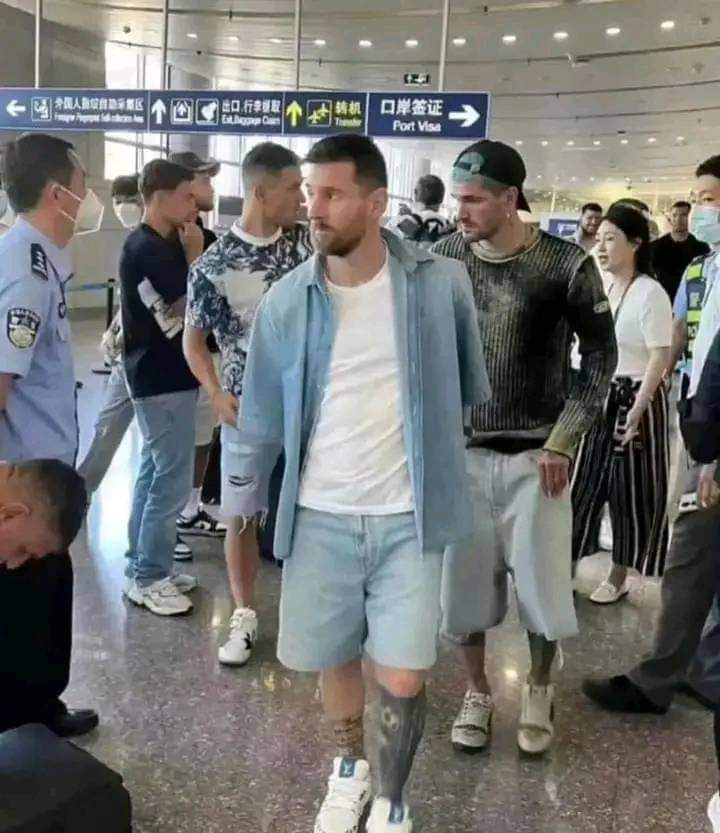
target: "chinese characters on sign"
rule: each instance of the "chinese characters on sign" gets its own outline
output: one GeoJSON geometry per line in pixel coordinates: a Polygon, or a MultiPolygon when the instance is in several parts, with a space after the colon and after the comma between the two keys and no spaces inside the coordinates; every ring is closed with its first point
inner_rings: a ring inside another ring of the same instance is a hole
{"type": "Polygon", "coordinates": [[[320,136],[335,133],[357,133],[386,137],[485,138],[489,128],[490,96],[486,93],[426,93],[306,92],[195,90],[23,89],[0,88],[0,130],[85,130],[175,133],[211,133],[320,136]]]}

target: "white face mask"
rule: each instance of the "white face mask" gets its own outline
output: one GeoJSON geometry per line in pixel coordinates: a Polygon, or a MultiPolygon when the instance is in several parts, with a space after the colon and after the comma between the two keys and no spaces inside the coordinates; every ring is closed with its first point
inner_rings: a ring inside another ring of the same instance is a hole
{"type": "Polygon", "coordinates": [[[104,206],[92,189],[87,189],[85,197],[81,199],[80,197],[64,186],[59,185],[60,188],[80,203],[75,218],[61,210],[62,215],[74,223],[74,236],[96,232],[100,229],[104,215],[104,206]]]}
{"type": "Polygon", "coordinates": [[[712,246],[716,246],[720,244],[720,208],[712,205],[695,205],[692,211],[690,219],[690,231],[698,240],[712,246]]]}
{"type": "Polygon", "coordinates": [[[118,220],[125,229],[132,229],[138,226],[141,220],[143,212],[142,208],[137,203],[129,202],[114,203],[114,212],[118,220]]]}

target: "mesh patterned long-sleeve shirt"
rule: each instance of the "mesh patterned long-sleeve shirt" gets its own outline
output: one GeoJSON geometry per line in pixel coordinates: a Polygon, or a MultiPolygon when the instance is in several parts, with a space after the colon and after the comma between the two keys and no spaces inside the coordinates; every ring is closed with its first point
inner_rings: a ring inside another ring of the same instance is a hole
{"type": "Polygon", "coordinates": [[[612,317],[596,264],[579,246],[541,231],[517,255],[495,260],[480,244],[468,244],[459,232],[444,239],[433,247],[434,252],[462,261],[470,274],[486,355],[486,362],[492,389],[492,399],[472,411],[473,440],[481,444],[499,438],[537,440],[538,446],[573,457],[578,443],[602,408],[618,358],[612,317]],[[582,366],[576,375],[571,371],[570,354],[575,335],[578,340],[582,366]]]}

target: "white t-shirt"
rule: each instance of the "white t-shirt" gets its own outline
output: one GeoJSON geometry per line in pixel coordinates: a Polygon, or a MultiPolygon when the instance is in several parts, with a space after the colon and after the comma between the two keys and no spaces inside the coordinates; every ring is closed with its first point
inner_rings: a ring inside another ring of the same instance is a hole
{"type": "Polygon", "coordinates": [[[403,433],[400,373],[398,363],[389,262],[387,258],[384,267],[369,283],[349,288],[327,283],[335,318],[335,334],[328,379],[314,433],[311,439],[301,479],[298,505],[320,511],[338,514],[390,515],[412,511],[414,506],[403,433]]]}
{"type": "Polygon", "coordinates": [[[608,300],[615,320],[615,329],[618,346],[618,364],[615,376],[626,376],[638,381],[643,379],[649,360],[649,351],[655,348],[670,347],[672,338],[672,308],[666,292],[656,280],[645,275],[639,275],[626,290],[611,281],[607,287],[608,300]]]}
{"type": "Polygon", "coordinates": [[[712,263],[707,266],[706,292],[699,326],[693,349],[693,356],[691,380],[688,396],[694,396],[699,383],[707,355],[720,326],[720,252],[718,252],[712,263]]]}

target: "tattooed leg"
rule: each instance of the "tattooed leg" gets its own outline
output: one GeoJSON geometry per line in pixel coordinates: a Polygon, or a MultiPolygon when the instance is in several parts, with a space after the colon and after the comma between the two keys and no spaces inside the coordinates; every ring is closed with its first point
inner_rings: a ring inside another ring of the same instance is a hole
{"type": "Polygon", "coordinates": [[[389,799],[393,802],[401,802],[404,787],[408,779],[416,752],[424,730],[427,706],[425,688],[423,683],[418,694],[408,697],[397,697],[381,686],[380,699],[380,716],[379,795],[389,799]]]}
{"type": "Polygon", "coordinates": [[[364,747],[364,731],[363,714],[359,716],[338,720],[333,723],[333,731],[336,748],[336,754],[341,757],[359,759],[365,758],[364,747]]]}
{"type": "Polygon", "coordinates": [[[363,736],[364,690],[361,662],[357,660],[345,665],[323,671],[320,676],[323,705],[326,716],[333,726],[333,732],[337,748],[337,754],[342,757],[365,758],[363,736]]]}

